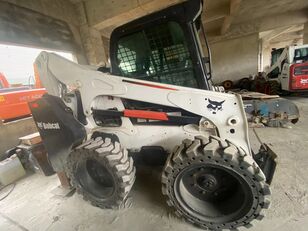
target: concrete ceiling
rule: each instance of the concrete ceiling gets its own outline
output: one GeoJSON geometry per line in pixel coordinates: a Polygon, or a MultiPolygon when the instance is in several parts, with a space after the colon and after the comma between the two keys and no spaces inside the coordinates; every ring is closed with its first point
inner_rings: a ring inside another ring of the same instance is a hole
{"type": "MultiPolygon", "coordinates": [[[[239,37],[255,33],[260,33],[264,31],[270,31],[280,33],[281,29],[303,24],[308,21],[308,0],[234,0],[222,1],[208,0],[203,18],[203,22],[207,32],[212,42],[239,37]]],[[[303,33],[303,29],[299,29],[296,34],[298,38],[294,38],[294,34],[288,37],[295,39],[300,39],[303,33]]],[[[288,33],[293,33],[287,30],[281,35],[275,37],[275,41],[283,38],[283,36],[288,36],[288,33]]]]}
{"type": "Polygon", "coordinates": [[[83,0],[69,0],[70,2],[74,4],[79,3],[85,1],[83,0]]]}
{"type": "Polygon", "coordinates": [[[305,8],[308,8],[308,1],[306,0],[243,0],[239,9],[238,14],[235,19],[233,23],[239,23],[245,21],[252,20],[258,18],[265,17],[270,15],[286,13],[287,12],[301,10],[305,8]]]}
{"type": "Polygon", "coordinates": [[[281,27],[273,30],[262,32],[259,35],[260,39],[262,39],[264,45],[267,46],[273,47],[278,46],[279,48],[279,43],[283,42],[291,44],[297,44],[301,41],[303,40],[303,34],[304,26],[300,24],[301,25],[296,25],[284,27],[281,27]]]}
{"type": "MultiPolygon", "coordinates": [[[[274,30],[281,27],[288,27],[302,24],[308,21],[308,0],[205,0],[204,10],[203,12],[202,21],[209,36],[212,42],[248,35],[253,33],[257,33],[274,30]]],[[[89,25],[99,30],[104,37],[108,37],[114,28],[122,24],[147,14],[180,2],[185,0],[171,0],[167,1],[163,0],[111,0],[68,0],[74,4],[84,2],[85,9],[89,25]]]]}
{"type": "Polygon", "coordinates": [[[219,1],[215,0],[217,1],[213,0],[208,0],[204,1],[205,3],[205,9],[208,9],[209,11],[211,10],[218,9],[228,4],[229,4],[230,0],[217,0],[219,1]]]}

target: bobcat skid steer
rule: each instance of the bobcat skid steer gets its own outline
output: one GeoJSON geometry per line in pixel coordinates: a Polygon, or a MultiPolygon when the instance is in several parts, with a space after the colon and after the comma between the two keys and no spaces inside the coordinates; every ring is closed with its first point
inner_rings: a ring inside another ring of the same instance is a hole
{"type": "Polygon", "coordinates": [[[278,94],[282,91],[289,92],[301,92],[308,91],[308,43],[300,46],[286,46],[288,47],[273,50],[271,54],[271,66],[266,75],[270,88],[272,94],[278,94]]]}
{"type": "Polygon", "coordinates": [[[199,47],[199,41],[192,32],[197,30],[201,8],[200,1],[189,1],[158,13],[153,34],[162,34],[162,30],[170,29],[174,31],[158,44],[150,44],[153,49],[150,59],[144,59],[146,52],[138,38],[149,34],[151,30],[136,35],[133,40],[140,46],[138,52],[129,51],[135,44],[126,38],[122,44],[110,42],[119,48],[115,56],[111,57],[112,69],[109,73],[73,63],[55,54],[42,52],[35,61],[37,72],[48,93],[40,99],[30,103],[33,116],[48,153],[49,160],[56,171],[66,171],[78,193],[82,194],[84,199],[101,208],[118,208],[123,206],[135,181],[135,168],[132,154],[157,156],[165,154],[166,158],[162,172],[162,193],[166,196],[167,204],[174,208],[177,215],[202,228],[215,230],[234,229],[241,226],[250,227],[253,221],[262,219],[264,210],[270,206],[270,191],[269,187],[275,167],[275,155],[266,145],[262,145],[261,151],[255,155],[251,150],[244,107],[241,97],[236,94],[229,94],[216,91],[209,82],[207,66],[196,53],[189,52],[199,47]],[[154,50],[155,45],[165,46],[154,50]],[[172,84],[166,84],[170,81],[178,81],[172,84]],[[183,34],[189,35],[187,41],[183,34]],[[196,76],[202,76],[202,80],[196,76]]]}

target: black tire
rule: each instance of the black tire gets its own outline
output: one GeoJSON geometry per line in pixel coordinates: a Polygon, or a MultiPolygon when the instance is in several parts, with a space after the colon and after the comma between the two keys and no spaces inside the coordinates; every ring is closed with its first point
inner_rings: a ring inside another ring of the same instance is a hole
{"type": "Polygon", "coordinates": [[[233,83],[231,80],[226,80],[222,83],[222,87],[223,86],[225,90],[229,90],[232,89],[234,84],[233,83]]]}
{"type": "Polygon", "coordinates": [[[111,208],[113,209],[125,207],[127,197],[135,180],[135,169],[132,158],[128,156],[127,150],[121,147],[120,142],[112,142],[110,138],[102,139],[102,137],[98,137],[94,140],[92,139],[76,148],[69,156],[67,160],[66,170],[67,174],[71,181],[72,186],[76,188],[77,193],[81,194],[85,200],[90,202],[93,205],[102,208],[111,208]]]}
{"type": "Polygon", "coordinates": [[[6,153],[4,154],[5,156],[5,158],[10,158],[12,155],[16,154],[16,150],[19,148],[15,147],[10,149],[4,152],[6,153]]]}
{"type": "Polygon", "coordinates": [[[196,137],[194,141],[189,140],[185,140],[182,145],[176,147],[172,155],[170,155],[165,165],[162,175],[162,192],[167,198],[167,204],[175,209],[176,215],[202,228],[211,230],[234,229],[240,226],[251,227],[251,221],[256,219],[260,220],[264,217],[261,213],[263,210],[269,208],[270,202],[269,198],[270,192],[269,186],[265,183],[265,179],[264,175],[251,156],[246,154],[243,150],[238,148],[229,142],[223,141],[216,137],[211,136],[209,141],[202,137],[196,137]],[[211,174],[218,177],[214,181],[210,178],[211,174]],[[199,185],[199,177],[205,177],[202,179],[202,186],[199,185]],[[218,173],[224,173],[219,177],[218,173]],[[196,173],[192,171],[196,168],[196,173]]]}
{"type": "Polygon", "coordinates": [[[252,81],[248,78],[243,78],[241,79],[240,79],[238,83],[238,87],[242,90],[244,89],[249,91],[250,90],[251,90],[252,81]]]}
{"type": "Polygon", "coordinates": [[[280,93],[281,88],[280,84],[276,81],[268,81],[269,90],[269,94],[272,95],[279,95],[280,93]]]}

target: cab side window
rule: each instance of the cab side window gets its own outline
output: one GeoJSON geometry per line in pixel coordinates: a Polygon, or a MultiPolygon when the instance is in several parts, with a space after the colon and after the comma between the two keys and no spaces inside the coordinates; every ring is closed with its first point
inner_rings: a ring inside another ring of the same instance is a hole
{"type": "Polygon", "coordinates": [[[117,46],[116,60],[117,74],[121,76],[162,83],[198,88],[196,76],[193,68],[191,56],[188,47],[183,30],[179,24],[175,22],[169,22],[151,27],[125,36],[119,39],[117,46]]]}
{"type": "Polygon", "coordinates": [[[279,67],[276,67],[275,69],[271,71],[268,75],[269,78],[277,78],[280,73],[280,71],[279,67]]]}

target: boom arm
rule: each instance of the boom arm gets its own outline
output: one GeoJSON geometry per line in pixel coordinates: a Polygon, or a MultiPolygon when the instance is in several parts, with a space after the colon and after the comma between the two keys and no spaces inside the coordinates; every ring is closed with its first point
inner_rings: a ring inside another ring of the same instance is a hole
{"type": "Polygon", "coordinates": [[[242,100],[240,96],[235,94],[229,94],[170,85],[119,77],[110,75],[89,69],[89,68],[81,66],[52,53],[42,52],[36,60],[35,64],[42,82],[49,94],[63,98],[65,93],[69,89],[78,89],[80,93],[83,106],[84,114],[88,117],[92,117],[92,112],[91,108],[95,98],[101,96],[111,96],[173,107],[179,108],[201,116],[209,120],[216,126],[219,136],[232,142],[243,149],[247,153],[251,154],[250,145],[248,135],[248,127],[242,100]]]}

